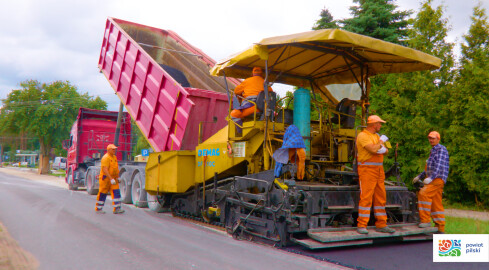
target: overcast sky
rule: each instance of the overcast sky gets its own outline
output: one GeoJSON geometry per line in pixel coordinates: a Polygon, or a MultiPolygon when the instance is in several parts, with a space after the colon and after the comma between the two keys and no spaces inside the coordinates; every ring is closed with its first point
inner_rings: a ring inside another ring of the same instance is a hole
{"type": "MultiPolygon", "coordinates": [[[[80,92],[100,97],[109,103],[109,110],[117,110],[119,101],[106,79],[98,70],[97,65],[106,18],[113,17],[176,32],[184,39],[217,61],[221,60],[266,37],[302,32],[310,30],[323,8],[328,8],[336,20],[350,17],[349,8],[352,4],[352,0],[248,0],[244,1],[228,0],[101,0],[0,0],[0,99],[4,99],[12,89],[18,89],[20,82],[29,79],[35,79],[41,82],[51,82],[57,80],[67,80],[77,86],[80,92]]],[[[453,29],[450,33],[449,41],[461,41],[461,36],[468,31],[473,7],[477,5],[478,0],[434,0],[435,6],[443,3],[447,7],[446,14],[453,29]]],[[[395,0],[400,10],[410,9],[417,11],[420,5],[416,0],[395,0]]],[[[484,9],[489,7],[489,0],[482,0],[484,9]]]]}

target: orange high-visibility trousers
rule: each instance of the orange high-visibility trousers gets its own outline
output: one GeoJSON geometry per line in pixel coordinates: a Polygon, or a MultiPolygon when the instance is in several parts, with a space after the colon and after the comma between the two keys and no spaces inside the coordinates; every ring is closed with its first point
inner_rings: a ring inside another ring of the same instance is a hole
{"type": "Polygon", "coordinates": [[[113,211],[118,210],[116,209],[121,208],[122,201],[118,182],[117,183],[117,180],[115,185],[111,184],[110,180],[106,177],[104,175],[103,179],[99,179],[99,191],[97,195],[96,201],[96,205],[95,209],[96,211],[100,211],[103,209],[106,199],[108,193],[110,192],[112,199],[113,211]]]}
{"type": "Polygon", "coordinates": [[[376,220],[375,225],[378,228],[382,228],[387,226],[387,217],[385,209],[386,199],[386,194],[384,182],[385,177],[384,170],[382,165],[359,165],[358,170],[360,186],[360,197],[357,223],[357,227],[366,227],[369,221],[371,208],[373,203],[374,215],[376,220]]]}
{"type": "Polygon", "coordinates": [[[296,163],[297,165],[297,179],[302,180],[304,179],[305,171],[305,167],[306,153],[304,148],[289,148],[289,159],[291,163],[296,163]]]}
{"type": "MultiPolygon", "coordinates": [[[[231,111],[230,116],[236,118],[243,118],[252,114],[255,112],[255,107],[256,106],[254,106],[244,109],[236,109],[231,111]]],[[[259,111],[260,110],[256,110],[258,113],[259,111]]]]}
{"type": "Polygon", "coordinates": [[[444,181],[440,178],[435,178],[431,183],[426,185],[419,191],[418,196],[418,206],[420,217],[421,223],[430,223],[431,217],[440,232],[445,232],[445,223],[444,208],[442,202],[442,196],[444,185],[444,181]]]}

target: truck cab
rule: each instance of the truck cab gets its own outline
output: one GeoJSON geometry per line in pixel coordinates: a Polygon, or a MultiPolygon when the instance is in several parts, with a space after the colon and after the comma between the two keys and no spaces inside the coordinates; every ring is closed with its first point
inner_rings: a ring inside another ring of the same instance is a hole
{"type": "MultiPolygon", "coordinates": [[[[67,150],[66,175],[65,180],[68,185],[70,190],[75,190],[79,187],[87,187],[88,193],[96,193],[98,186],[97,176],[100,171],[100,160],[106,152],[106,148],[108,144],[114,143],[116,130],[118,112],[97,110],[85,108],[80,108],[78,116],[71,129],[70,136],[68,140],[63,141],[63,148],[67,150]]],[[[129,160],[132,148],[131,145],[131,125],[129,113],[124,113],[121,124],[119,138],[119,147],[116,154],[119,161],[129,160]]]]}

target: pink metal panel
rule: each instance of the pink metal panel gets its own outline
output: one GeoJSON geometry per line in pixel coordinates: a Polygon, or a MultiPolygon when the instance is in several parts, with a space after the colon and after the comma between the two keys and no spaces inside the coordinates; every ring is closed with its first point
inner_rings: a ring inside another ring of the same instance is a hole
{"type": "Polygon", "coordinates": [[[161,68],[147,53],[110,17],[107,21],[98,66],[120,98],[135,121],[155,151],[180,150],[191,109],[194,104],[189,98],[188,92],[161,68]]]}
{"type": "Polygon", "coordinates": [[[197,146],[199,137],[199,124],[201,124],[202,141],[206,140],[222,128],[228,124],[225,118],[228,112],[228,102],[226,94],[212,91],[192,88],[186,88],[190,95],[190,98],[195,105],[191,112],[187,126],[187,130],[191,127],[192,132],[186,132],[182,142],[183,150],[193,150],[197,146]],[[217,123],[213,122],[213,117],[217,117],[217,123]]]}

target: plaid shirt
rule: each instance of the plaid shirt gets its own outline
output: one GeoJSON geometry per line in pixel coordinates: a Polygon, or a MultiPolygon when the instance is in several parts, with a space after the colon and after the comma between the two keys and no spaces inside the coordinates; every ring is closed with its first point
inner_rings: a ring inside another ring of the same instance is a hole
{"type": "Polygon", "coordinates": [[[426,177],[430,177],[431,179],[440,178],[446,183],[447,178],[449,173],[449,155],[446,147],[440,144],[436,144],[438,145],[433,146],[431,150],[430,155],[427,162],[426,170],[419,175],[420,180],[426,177]]]}

